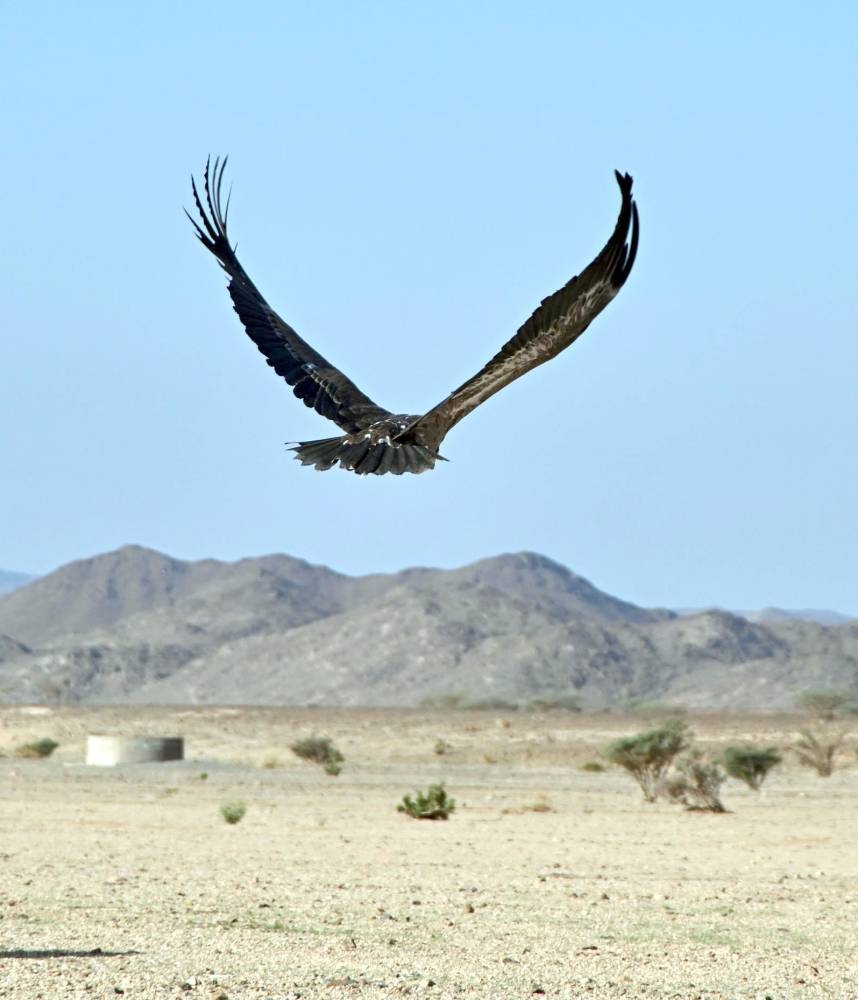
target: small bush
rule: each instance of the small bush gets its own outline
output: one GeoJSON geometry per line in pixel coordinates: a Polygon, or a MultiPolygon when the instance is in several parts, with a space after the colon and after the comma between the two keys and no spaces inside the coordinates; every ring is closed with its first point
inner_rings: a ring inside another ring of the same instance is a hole
{"type": "Polygon", "coordinates": [[[239,823],[246,813],[246,806],[244,802],[238,801],[223,804],[220,808],[220,812],[223,818],[228,824],[233,825],[239,823]]]}
{"type": "Polygon", "coordinates": [[[579,696],[568,694],[557,694],[555,695],[545,695],[532,699],[528,704],[529,709],[535,711],[551,711],[556,710],[574,712],[581,712],[582,708],[579,696]]]}
{"type": "Polygon", "coordinates": [[[850,695],[844,692],[828,691],[806,691],[797,698],[799,706],[803,709],[812,717],[824,721],[832,721],[839,712],[848,706],[852,699],[850,695]]]}
{"type": "Polygon", "coordinates": [[[688,748],[687,728],[684,722],[674,718],[658,728],[632,736],[618,739],[609,744],[604,754],[611,763],[628,771],[639,784],[644,794],[645,801],[654,802],[657,797],[659,785],[677,755],[688,748]]]}
{"type": "Polygon", "coordinates": [[[678,761],[676,766],[677,774],[663,782],[662,786],[665,793],[671,801],[683,804],[687,809],[722,813],[726,811],[720,799],[720,788],[727,776],[715,761],[706,760],[700,750],[695,750],[678,761]]]}
{"type": "Polygon", "coordinates": [[[58,741],[48,738],[42,738],[18,746],[14,752],[16,757],[20,758],[29,759],[46,758],[52,755],[59,745],[58,741]]]}
{"type": "Polygon", "coordinates": [[[328,737],[310,736],[298,741],[291,745],[291,750],[299,757],[322,766],[326,774],[337,777],[341,772],[343,763],[345,759],[343,755],[328,737]]]}
{"type": "Polygon", "coordinates": [[[722,756],[722,763],[726,772],[729,776],[746,783],[751,789],[758,791],[771,769],[782,761],[781,754],[774,748],[738,747],[730,746],[725,749],[722,756]]]}
{"type": "Polygon", "coordinates": [[[605,771],[605,766],[601,763],[597,761],[586,761],[579,766],[579,770],[592,773],[599,773],[605,771]]]}
{"type": "Polygon", "coordinates": [[[819,776],[830,777],[834,770],[836,754],[844,739],[844,734],[840,732],[827,732],[821,729],[814,731],[810,729],[801,730],[799,738],[792,748],[796,754],[800,763],[815,770],[819,776]]]}
{"type": "Polygon", "coordinates": [[[438,738],[433,747],[433,753],[439,756],[446,754],[451,748],[450,744],[442,738],[438,738]]]}
{"type": "Polygon", "coordinates": [[[430,785],[426,792],[416,791],[414,798],[406,794],[397,806],[397,811],[404,813],[416,819],[437,820],[447,820],[455,808],[455,801],[446,794],[444,783],[430,785]]]}

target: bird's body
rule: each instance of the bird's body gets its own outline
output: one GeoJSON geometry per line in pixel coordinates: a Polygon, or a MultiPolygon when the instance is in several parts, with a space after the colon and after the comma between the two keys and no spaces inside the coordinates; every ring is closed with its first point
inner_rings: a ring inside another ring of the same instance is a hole
{"type": "Polygon", "coordinates": [[[333,421],[345,432],[342,436],[299,443],[293,448],[299,461],[322,471],[337,466],[359,474],[420,473],[432,468],[442,457],[437,450],[451,428],[492,395],[529,370],[553,358],[572,343],[615,296],[631,271],[637,248],[639,229],[637,209],[631,194],[632,177],[616,173],[623,200],[615,230],[602,251],[585,270],[540,304],[533,314],[484,368],[424,415],[394,414],[371,401],[339,370],[320,355],[274,312],[247,276],[227,238],[227,208],[221,208],[221,187],[226,160],[215,161],[213,168],[207,163],[204,175],[205,207],[195,182],[191,183],[201,225],[189,216],[202,243],[215,255],[230,278],[228,291],[247,333],[266,358],[269,365],[290,384],[296,397],[333,421]]]}

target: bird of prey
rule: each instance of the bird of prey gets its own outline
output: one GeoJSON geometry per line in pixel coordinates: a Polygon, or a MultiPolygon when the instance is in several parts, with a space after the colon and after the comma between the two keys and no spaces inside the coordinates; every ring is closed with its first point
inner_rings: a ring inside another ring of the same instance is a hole
{"type": "Polygon", "coordinates": [[[187,213],[201,242],[217,258],[229,278],[228,291],[245,330],[274,371],[287,381],[296,397],[344,430],[341,436],[298,443],[292,449],[301,463],[323,471],[338,466],[361,475],[422,473],[444,459],[437,450],[450,429],[485,400],[533,368],[550,360],[576,340],[615,296],[629,276],[636,254],[639,232],[638,211],[632,196],[632,176],[615,172],[622,199],[617,225],[603,249],[581,274],[573,277],[560,289],[545,299],[517,332],[479,372],[423,415],[394,414],[373,402],[349,378],[314,349],[272,309],[246,273],[228,239],[227,226],[229,199],[224,207],[221,192],[226,159],[206,162],[203,183],[205,205],[192,176],[193,195],[200,222],[187,213]]]}

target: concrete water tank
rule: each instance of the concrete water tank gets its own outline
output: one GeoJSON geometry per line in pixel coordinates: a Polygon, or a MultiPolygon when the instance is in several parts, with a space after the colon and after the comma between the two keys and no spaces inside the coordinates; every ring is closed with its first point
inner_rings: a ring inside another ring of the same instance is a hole
{"type": "Polygon", "coordinates": [[[87,736],[86,753],[86,764],[98,766],[114,766],[118,764],[156,762],[179,760],[184,759],[184,741],[182,737],[126,737],[92,734],[87,736]]]}

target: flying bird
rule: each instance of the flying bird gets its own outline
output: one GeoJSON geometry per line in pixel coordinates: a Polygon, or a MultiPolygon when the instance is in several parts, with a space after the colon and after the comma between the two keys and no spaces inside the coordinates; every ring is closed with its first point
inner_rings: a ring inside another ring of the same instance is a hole
{"type": "Polygon", "coordinates": [[[217,258],[229,278],[228,291],[245,330],[274,371],[288,382],[296,396],[345,432],[341,436],[297,443],[292,449],[301,463],[325,471],[337,465],[360,475],[427,471],[443,458],[437,449],[451,428],[492,395],[533,368],[548,361],[572,344],[616,295],[629,276],[636,255],[639,233],[638,211],[632,196],[632,176],[615,172],[622,199],[617,225],[604,248],[580,275],[574,276],[560,289],[545,299],[516,333],[481,370],[424,415],[394,414],[373,402],[349,378],[314,349],[272,309],[246,273],[229,241],[227,230],[229,199],[223,206],[221,190],[227,159],[206,162],[203,181],[205,205],[193,176],[192,187],[199,222],[186,212],[201,242],[217,258]]]}

